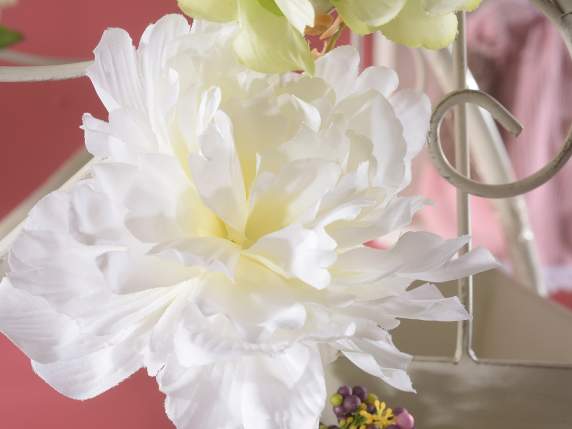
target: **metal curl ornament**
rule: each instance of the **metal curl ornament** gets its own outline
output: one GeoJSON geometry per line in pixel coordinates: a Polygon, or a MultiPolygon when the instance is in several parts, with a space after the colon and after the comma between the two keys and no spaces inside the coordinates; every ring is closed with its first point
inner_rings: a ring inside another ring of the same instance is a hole
{"type": "Polygon", "coordinates": [[[441,176],[454,186],[473,195],[489,198],[505,198],[512,197],[526,193],[544,184],[556,175],[572,156],[572,134],[568,136],[562,148],[552,161],[535,173],[524,179],[504,184],[486,184],[478,182],[462,174],[451,165],[444,153],[439,134],[440,127],[444,118],[448,112],[456,106],[467,103],[475,104],[489,112],[507,131],[516,136],[522,131],[523,127],[515,117],[497,100],[490,95],[482,91],[466,89],[452,92],[445,97],[435,108],[430,121],[430,126],[427,138],[430,153],[433,161],[441,176]]]}
{"type": "MultiPolygon", "coordinates": [[[[504,184],[486,184],[478,182],[463,174],[453,167],[444,154],[439,135],[439,129],[445,115],[454,107],[470,103],[475,104],[486,110],[508,131],[514,135],[518,135],[522,130],[522,126],[514,116],[497,100],[485,92],[465,89],[461,89],[448,94],[434,109],[430,122],[430,128],[426,138],[432,159],[441,176],[458,189],[469,194],[487,198],[506,198],[513,197],[527,193],[539,187],[547,182],[557,174],[572,156],[572,128],[562,147],[556,156],[546,165],[535,173],[523,179],[504,184]]],[[[532,4],[546,16],[558,30],[564,41],[572,58],[572,0],[531,0],[532,4]]]]}

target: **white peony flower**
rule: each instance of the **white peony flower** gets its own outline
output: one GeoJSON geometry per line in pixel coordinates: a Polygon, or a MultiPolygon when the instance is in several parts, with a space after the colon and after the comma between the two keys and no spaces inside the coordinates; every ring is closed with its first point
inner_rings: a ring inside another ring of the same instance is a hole
{"type": "Polygon", "coordinates": [[[409,183],[411,160],[423,145],[430,107],[426,97],[410,90],[396,91],[398,80],[394,70],[376,67],[358,74],[358,54],[350,47],[340,47],[318,61],[315,77],[300,74],[266,75],[248,70],[237,61],[231,44],[237,27],[196,22],[191,30],[182,16],[167,16],[145,30],[137,50],[126,32],[115,28],[105,31],[88,74],[110,115],[107,123],[86,114],[83,121],[87,149],[97,158],[90,175],[67,191],[57,191],[44,198],[31,212],[9,256],[9,270],[0,287],[0,329],[31,358],[35,372],[65,396],[82,400],[101,394],[145,366],[167,396],[166,411],[178,428],[315,429],[325,402],[324,364],[340,352],[365,371],[399,389],[413,390],[406,369],[411,357],[396,349],[388,332],[399,324],[399,318],[430,320],[461,320],[467,314],[456,298],[444,298],[432,284],[408,289],[414,280],[441,282],[491,268],[495,264],[490,254],[482,248],[455,260],[454,255],[468,240],[464,237],[448,241],[426,232],[407,232],[388,250],[371,249],[361,243],[402,229],[425,202],[420,198],[396,196],[409,183]]]}

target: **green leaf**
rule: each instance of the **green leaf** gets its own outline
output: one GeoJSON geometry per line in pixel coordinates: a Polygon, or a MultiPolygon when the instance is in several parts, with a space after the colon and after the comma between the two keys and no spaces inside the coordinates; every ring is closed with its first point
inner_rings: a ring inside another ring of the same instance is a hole
{"type": "Polygon", "coordinates": [[[9,29],[3,26],[0,26],[0,49],[5,48],[18,42],[23,39],[23,35],[19,32],[9,29]]]}
{"type": "Polygon", "coordinates": [[[234,49],[242,63],[254,70],[265,73],[281,73],[294,70],[304,70],[311,74],[314,70],[314,63],[309,46],[303,35],[289,23],[288,19],[284,15],[279,16],[270,11],[258,0],[238,0],[240,29],[234,41],[234,49]]]}
{"type": "Polygon", "coordinates": [[[457,32],[457,18],[453,12],[442,15],[431,15],[425,9],[425,0],[407,0],[406,4],[397,17],[388,23],[380,27],[381,32],[392,41],[414,48],[422,47],[435,50],[443,48],[449,45],[456,38],[457,32]]]}
{"type": "Polygon", "coordinates": [[[285,16],[277,5],[274,0],[258,0],[259,4],[261,5],[267,10],[277,16],[280,17],[285,16]]]}
{"type": "Polygon", "coordinates": [[[209,21],[220,22],[227,22],[235,20],[237,16],[237,0],[178,0],[178,4],[181,10],[187,15],[194,18],[204,19],[209,21]]]}

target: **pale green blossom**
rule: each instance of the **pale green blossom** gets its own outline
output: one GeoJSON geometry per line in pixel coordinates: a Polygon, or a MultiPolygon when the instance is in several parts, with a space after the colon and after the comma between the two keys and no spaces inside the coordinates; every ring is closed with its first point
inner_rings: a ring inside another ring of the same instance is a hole
{"type": "Polygon", "coordinates": [[[291,70],[303,70],[313,73],[314,61],[309,46],[304,37],[306,28],[313,26],[317,16],[330,12],[335,8],[348,27],[357,34],[368,34],[379,31],[393,41],[412,47],[423,47],[433,49],[439,49],[448,45],[455,39],[457,32],[457,19],[454,12],[474,10],[482,0],[178,0],[180,8],[190,17],[219,22],[239,21],[240,31],[234,43],[235,51],[243,63],[255,70],[263,72],[281,72],[291,70]]]}

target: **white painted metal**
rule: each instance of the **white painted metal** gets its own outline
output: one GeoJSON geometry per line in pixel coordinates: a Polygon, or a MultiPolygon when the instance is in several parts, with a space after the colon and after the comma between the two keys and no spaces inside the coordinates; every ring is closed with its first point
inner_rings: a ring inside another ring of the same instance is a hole
{"type": "MultiPolygon", "coordinates": [[[[492,202],[498,214],[506,239],[512,265],[513,276],[518,283],[534,290],[541,296],[546,296],[546,286],[541,270],[541,265],[529,219],[525,200],[523,195],[511,198],[503,199],[493,199],[492,202]]],[[[470,153],[480,177],[487,183],[506,183],[516,180],[509,156],[500,133],[492,117],[487,111],[472,105],[467,105],[470,153]]],[[[453,76],[453,60],[451,52],[445,48],[438,51],[420,50],[429,68],[442,90],[447,93],[455,90],[453,76]]],[[[478,90],[478,85],[469,70],[467,76],[467,85],[469,89],[478,90]]]]}

